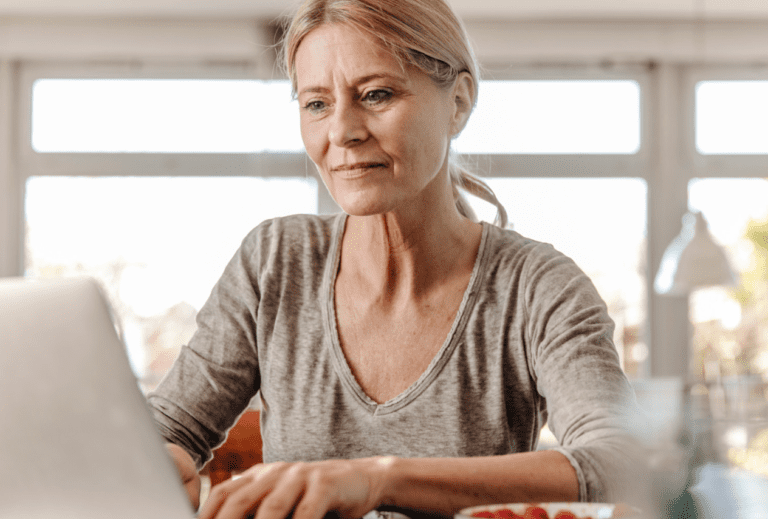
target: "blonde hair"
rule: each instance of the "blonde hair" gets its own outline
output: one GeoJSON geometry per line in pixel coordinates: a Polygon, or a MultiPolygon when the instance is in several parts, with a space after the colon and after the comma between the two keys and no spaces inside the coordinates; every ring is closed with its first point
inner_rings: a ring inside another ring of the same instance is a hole
{"type": "MultiPolygon", "coordinates": [[[[295,94],[297,83],[295,58],[298,47],[308,33],[323,24],[342,23],[359,29],[379,40],[401,64],[414,66],[426,74],[439,86],[448,87],[454,83],[461,72],[468,72],[474,83],[472,109],[476,104],[479,75],[478,65],[461,22],[443,0],[306,0],[298,9],[286,31],[282,46],[282,63],[291,81],[295,94]]],[[[451,155],[448,166],[456,207],[461,214],[473,220],[478,220],[462,191],[467,192],[494,205],[497,210],[496,225],[507,227],[507,213],[489,186],[457,161],[456,157],[451,155]]]]}

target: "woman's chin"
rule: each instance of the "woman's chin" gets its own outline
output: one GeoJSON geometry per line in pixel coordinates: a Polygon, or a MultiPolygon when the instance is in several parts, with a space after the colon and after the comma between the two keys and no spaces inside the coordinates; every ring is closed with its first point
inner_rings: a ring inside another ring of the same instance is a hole
{"type": "Polygon", "coordinates": [[[345,213],[351,216],[360,217],[381,215],[389,211],[384,209],[370,208],[348,207],[340,206],[345,213]]]}
{"type": "Polygon", "coordinates": [[[346,213],[352,216],[370,216],[382,214],[391,211],[395,205],[386,203],[378,197],[340,197],[335,199],[338,206],[346,213]]]}

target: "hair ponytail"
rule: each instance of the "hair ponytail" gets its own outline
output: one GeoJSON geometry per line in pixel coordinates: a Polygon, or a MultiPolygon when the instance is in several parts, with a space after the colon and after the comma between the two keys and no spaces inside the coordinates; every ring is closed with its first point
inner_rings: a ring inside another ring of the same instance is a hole
{"type": "Polygon", "coordinates": [[[495,206],[497,212],[494,222],[494,224],[505,229],[508,225],[508,216],[504,207],[498,199],[493,191],[487,183],[458,162],[453,155],[449,160],[448,170],[453,190],[454,199],[459,213],[468,218],[474,221],[478,220],[474,210],[469,203],[464,194],[465,192],[477,197],[495,206]]]}

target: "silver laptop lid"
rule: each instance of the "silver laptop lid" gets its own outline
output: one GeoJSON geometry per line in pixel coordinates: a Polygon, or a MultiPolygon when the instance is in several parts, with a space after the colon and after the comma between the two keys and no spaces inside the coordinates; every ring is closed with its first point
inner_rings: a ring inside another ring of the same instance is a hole
{"type": "Polygon", "coordinates": [[[33,281],[17,278],[0,279],[0,461],[0,518],[29,519],[58,517],[155,519],[190,518],[193,514],[174,467],[156,430],[111,319],[108,305],[95,281],[83,278],[33,281]]]}

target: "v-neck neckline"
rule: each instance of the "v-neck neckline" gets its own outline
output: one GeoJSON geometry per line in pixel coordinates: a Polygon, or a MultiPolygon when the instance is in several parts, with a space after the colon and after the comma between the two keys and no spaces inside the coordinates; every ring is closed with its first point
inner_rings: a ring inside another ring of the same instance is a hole
{"type": "Polygon", "coordinates": [[[341,255],[341,245],[348,215],[341,213],[334,224],[332,241],[324,274],[322,296],[325,301],[323,315],[325,322],[325,330],[329,337],[331,351],[337,373],[348,391],[353,394],[360,405],[374,415],[388,414],[403,408],[419,396],[423,391],[429,387],[447,363],[460,340],[461,335],[477,295],[477,290],[487,256],[487,243],[489,239],[489,224],[481,221],[482,229],[481,240],[468,284],[450,330],[440,349],[417,380],[397,396],[383,403],[378,403],[368,396],[360,386],[353,374],[341,347],[338,332],[335,303],[335,285],[339,270],[341,255]]]}

